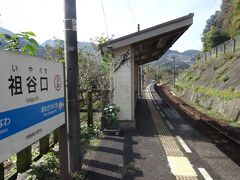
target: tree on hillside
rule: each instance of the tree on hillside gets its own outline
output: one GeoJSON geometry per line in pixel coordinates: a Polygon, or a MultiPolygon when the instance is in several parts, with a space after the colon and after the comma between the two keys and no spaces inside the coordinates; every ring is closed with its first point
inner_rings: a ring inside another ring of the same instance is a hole
{"type": "Polygon", "coordinates": [[[56,38],[54,38],[54,46],[50,45],[51,44],[46,44],[45,47],[46,51],[46,55],[45,58],[49,60],[53,60],[56,61],[65,63],[64,62],[64,41],[56,38]]]}
{"type": "Polygon", "coordinates": [[[157,69],[156,69],[152,67],[149,66],[151,65],[148,65],[144,67],[145,76],[147,80],[156,80],[157,78],[157,69]]]}
{"type": "MultiPolygon", "coordinates": [[[[95,51],[89,51],[83,48],[79,48],[78,50],[79,78],[79,83],[81,84],[81,88],[86,89],[96,88],[99,89],[109,89],[110,64],[111,58],[108,54],[102,56],[98,53],[99,49],[98,48],[98,44],[106,42],[109,39],[104,37],[100,36],[102,37],[98,37],[94,40],[92,40],[92,46],[94,50],[95,51]]],[[[56,61],[60,62],[64,62],[64,41],[59,39],[54,38],[54,45],[48,44],[45,45],[46,53],[46,57],[47,59],[56,61]]]]}
{"type": "Polygon", "coordinates": [[[237,8],[237,5],[240,0],[222,0],[221,11],[216,11],[214,15],[213,15],[207,20],[206,25],[203,31],[202,37],[201,39],[203,43],[203,51],[207,51],[216,46],[233,37],[233,35],[237,35],[234,33],[237,28],[233,28],[232,26],[236,27],[238,25],[233,25],[233,19],[236,19],[235,22],[239,22],[238,15],[239,17],[239,12],[235,12],[237,8]],[[233,31],[233,34],[232,32],[231,32],[229,31],[233,31]],[[235,30],[230,30],[233,29],[235,30]]]}
{"type": "Polygon", "coordinates": [[[226,24],[226,29],[230,36],[231,37],[233,37],[240,34],[240,0],[232,0],[232,5],[229,10],[226,17],[226,21],[227,25],[226,24]]]}
{"type": "Polygon", "coordinates": [[[203,35],[201,39],[203,43],[203,51],[207,51],[216,46],[224,42],[229,39],[229,37],[226,33],[222,31],[217,29],[216,27],[212,26],[211,26],[210,30],[203,34],[203,35]]]}
{"type": "Polygon", "coordinates": [[[220,31],[222,27],[223,21],[223,16],[221,11],[216,11],[214,15],[210,16],[211,17],[207,20],[206,25],[203,31],[203,33],[207,33],[211,28],[212,26],[216,27],[218,31],[220,31]]]}

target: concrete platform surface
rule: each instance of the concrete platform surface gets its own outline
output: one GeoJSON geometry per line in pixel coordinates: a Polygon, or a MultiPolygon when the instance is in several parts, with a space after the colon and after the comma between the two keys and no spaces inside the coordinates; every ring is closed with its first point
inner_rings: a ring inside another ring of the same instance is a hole
{"type": "Polygon", "coordinates": [[[158,179],[174,179],[167,162],[167,159],[163,148],[160,144],[157,131],[153,121],[150,114],[147,103],[145,99],[140,99],[137,104],[136,119],[137,119],[136,130],[124,132],[122,136],[105,136],[102,141],[100,145],[89,159],[85,159],[85,161],[88,165],[87,172],[87,179],[96,180],[103,180],[132,179],[147,179],[151,180],[158,179]]]}
{"type": "Polygon", "coordinates": [[[218,179],[229,179],[236,180],[240,179],[240,167],[237,165],[218,149],[214,144],[204,137],[201,133],[196,130],[176,112],[168,106],[154,90],[152,86],[148,86],[142,99],[138,99],[136,110],[136,129],[131,131],[126,131],[120,136],[114,136],[108,135],[103,138],[99,146],[89,156],[85,157],[84,161],[87,165],[87,171],[86,178],[90,180],[113,180],[124,179],[128,180],[135,179],[158,180],[166,180],[179,179],[188,180],[203,179],[207,180],[218,179]],[[155,101],[151,101],[154,96],[155,101]]]}

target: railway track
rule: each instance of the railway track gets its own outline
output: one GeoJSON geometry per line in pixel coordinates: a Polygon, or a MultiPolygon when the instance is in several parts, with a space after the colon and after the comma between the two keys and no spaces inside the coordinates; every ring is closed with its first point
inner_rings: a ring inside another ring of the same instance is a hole
{"type": "Polygon", "coordinates": [[[170,92],[168,84],[165,84],[159,87],[155,86],[155,90],[159,95],[171,108],[179,113],[183,117],[189,121],[193,126],[201,132],[203,132],[204,136],[211,140],[216,146],[237,164],[240,166],[240,158],[238,154],[240,150],[240,134],[234,133],[236,132],[231,132],[231,129],[226,128],[226,124],[221,123],[216,119],[210,117],[204,114],[203,114],[192,107],[185,103],[179,98],[175,96],[170,92]]]}

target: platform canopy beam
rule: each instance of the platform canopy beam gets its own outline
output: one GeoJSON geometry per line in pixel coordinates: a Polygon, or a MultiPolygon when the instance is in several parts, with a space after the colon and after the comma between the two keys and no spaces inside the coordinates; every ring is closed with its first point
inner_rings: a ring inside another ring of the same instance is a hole
{"type": "Polygon", "coordinates": [[[100,45],[100,50],[101,48],[102,53],[111,52],[116,49],[130,45],[134,48],[134,60],[136,64],[140,65],[148,63],[159,59],[179,38],[193,23],[193,18],[194,14],[190,13],[190,14],[155,26],[133,33],[116,39],[110,41],[106,43],[100,45]]]}

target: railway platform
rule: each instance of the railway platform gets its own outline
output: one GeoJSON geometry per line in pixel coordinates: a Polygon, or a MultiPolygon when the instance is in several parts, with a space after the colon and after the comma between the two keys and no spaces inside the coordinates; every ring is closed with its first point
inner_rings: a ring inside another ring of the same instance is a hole
{"type": "Polygon", "coordinates": [[[97,180],[138,179],[157,180],[186,179],[205,179],[209,180],[214,179],[230,179],[234,180],[240,179],[240,167],[223,153],[209,140],[196,130],[183,118],[168,105],[155,91],[152,84],[144,92],[144,96],[138,100],[136,110],[136,130],[126,131],[120,136],[112,136],[108,135],[104,136],[99,146],[84,159],[87,169],[87,179],[97,180]]]}

